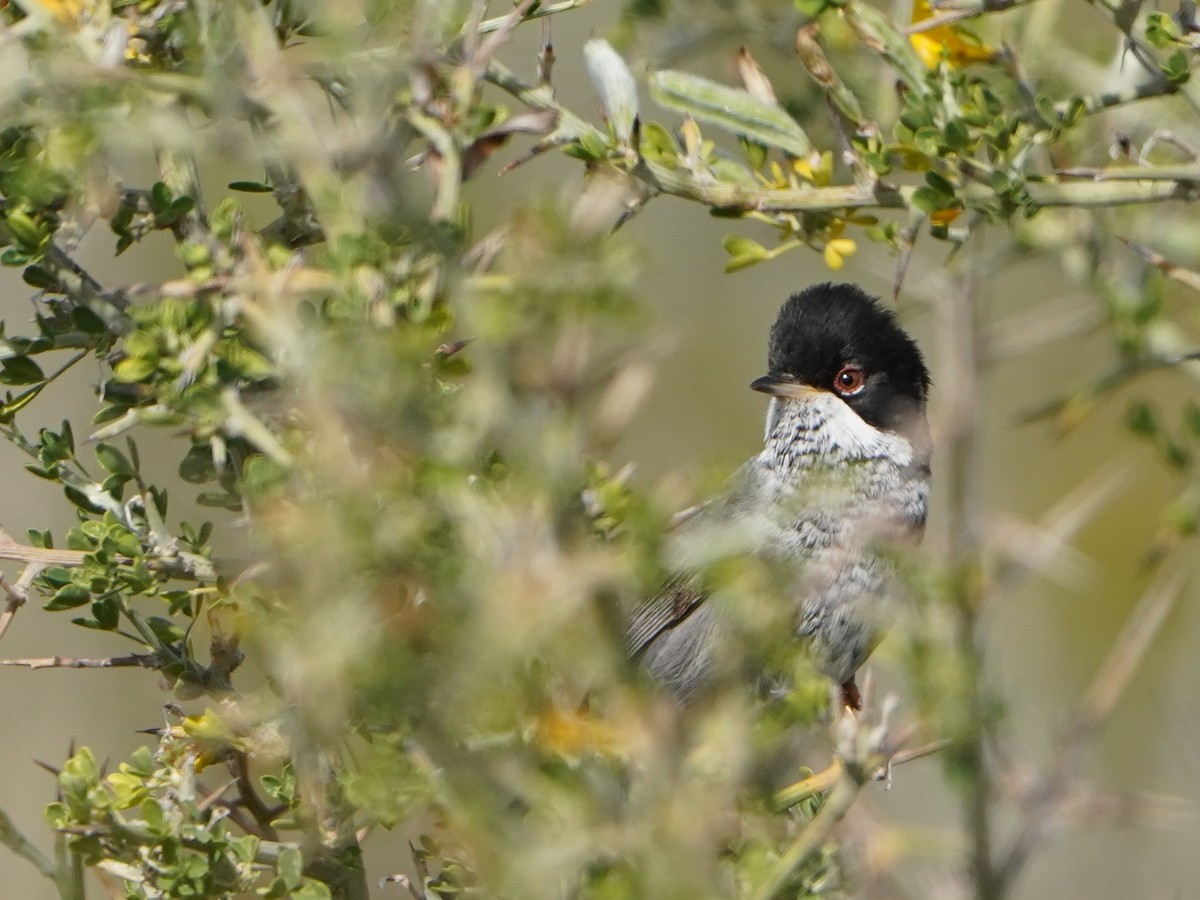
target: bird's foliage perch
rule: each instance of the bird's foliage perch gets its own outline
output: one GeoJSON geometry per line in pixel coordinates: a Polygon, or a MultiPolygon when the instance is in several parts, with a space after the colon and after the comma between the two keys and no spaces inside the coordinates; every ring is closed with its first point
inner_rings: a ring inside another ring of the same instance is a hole
{"type": "MultiPolygon", "coordinates": [[[[967,812],[945,857],[918,861],[982,899],[1002,898],[1068,799],[1081,746],[1111,709],[1173,594],[1169,577],[1154,587],[1030,800],[1007,808],[1002,691],[988,679],[979,616],[1031,572],[1056,574],[1093,495],[1036,526],[991,520],[965,473],[979,472],[975,390],[989,365],[1057,336],[1099,335],[1114,362],[1105,372],[1049,379],[1059,391],[1032,413],[1067,431],[1147,374],[1195,389],[1197,343],[1173,296],[1200,286],[1194,205],[1200,186],[1200,97],[1189,77],[1200,40],[1188,6],[1145,14],[1109,0],[916,3],[900,22],[864,1],[354,0],[0,0],[0,262],[7,270],[0,341],[0,434],[25,460],[2,477],[51,481],[72,525],[45,529],[53,513],[0,507],[0,637],[40,615],[89,629],[93,656],[1,660],[7,667],[136,670],[162,687],[166,713],[148,706],[144,747],[106,764],[82,731],[46,799],[57,855],[32,823],[0,814],[1,866],[32,864],[59,896],[365,898],[369,896],[549,898],[895,896],[907,841],[869,815],[843,831],[840,820],[900,762],[942,750],[947,795],[967,812]],[[666,483],[632,476],[618,450],[662,353],[643,273],[662,251],[625,225],[667,194],[676,216],[722,217],[731,283],[780,256],[851,269],[874,242],[898,293],[917,243],[947,266],[912,289],[933,296],[947,335],[934,367],[935,457],[948,475],[927,550],[894,549],[908,603],[883,664],[894,676],[852,716],[792,640],[778,572],[752,553],[730,554],[702,574],[728,603],[738,653],[705,701],[682,711],[625,656],[625,619],[672,574],[663,547],[704,459],[687,460],[666,483]],[[993,326],[974,288],[1030,255],[1057,263],[1091,304],[1026,328],[993,326]],[[1090,33],[1056,36],[1047,8],[1088,7],[1090,33]],[[500,200],[483,182],[516,168],[530,190],[500,200]],[[1102,86],[1100,45],[1125,49],[1123,78],[1102,86]],[[586,84],[591,100],[570,108],[555,78],[586,84]],[[714,46],[725,66],[702,65],[714,46]]],[[[1127,425],[1158,450],[1179,486],[1155,534],[1140,537],[1153,564],[1165,567],[1200,526],[1200,405],[1133,402],[1127,425]]],[[[74,671],[82,692],[105,671],[74,671]]]]}

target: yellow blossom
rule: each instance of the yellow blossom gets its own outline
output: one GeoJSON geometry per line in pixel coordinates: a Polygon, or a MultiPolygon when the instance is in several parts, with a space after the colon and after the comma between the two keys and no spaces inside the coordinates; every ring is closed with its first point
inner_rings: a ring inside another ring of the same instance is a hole
{"type": "Polygon", "coordinates": [[[855,253],[857,249],[855,241],[847,238],[833,238],[826,242],[823,253],[826,264],[832,270],[837,271],[843,267],[845,258],[855,253]]]}
{"type": "MultiPolygon", "coordinates": [[[[954,25],[946,24],[910,35],[910,41],[918,56],[927,67],[934,68],[943,58],[951,67],[960,67],[971,62],[991,60],[995,53],[994,49],[980,41],[968,32],[954,25]]],[[[912,24],[916,24],[934,16],[930,0],[913,0],[912,24]]]]}

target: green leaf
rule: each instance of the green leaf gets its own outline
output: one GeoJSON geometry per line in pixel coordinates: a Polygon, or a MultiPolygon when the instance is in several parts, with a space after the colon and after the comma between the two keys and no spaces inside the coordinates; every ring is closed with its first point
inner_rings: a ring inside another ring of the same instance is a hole
{"type": "Polygon", "coordinates": [[[136,383],[144,380],[154,373],[157,367],[157,360],[138,357],[126,357],[118,362],[113,370],[114,378],[119,383],[136,383]]]}
{"type": "Polygon", "coordinates": [[[930,170],[925,173],[925,179],[930,187],[949,198],[955,197],[955,189],[949,180],[939,173],[933,170],[930,170]]]}
{"type": "Polygon", "coordinates": [[[750,266],[770,258],[770,251],[757,242],[743,236],[731,235],[725,238],[723,242],[724,249],[732,256],[725,266],[725,272],[733,272],[750,266]]]}
{"type": "Polygon", "coordinates": [[[622,57],[604,39],[591,39],[584,44],[584,60],[589,75],[599,94],[609,121],[619,142],[627,146],[630,142],[638,115],[638,103],[637,86],[629,69],[622,57]]]}
{"type": "Polygon", "coordinates": [[[25,283],[33,287],[41,289],[50,289],[57,286],[57,281],[49,271],[38,265],[30,265],[24,271],[22,276],[25,283]]]}
{"type": "Polygon", "coordinates": [[[38,364],[27,356],[13,356],[0,360],[0,383],[15,385],[29,384],[46,380],[38,364]]]}
{"type": "Polygon", "coordinates": [[[927,186],[923,186],[916,189],[912,196],[912,205],[925,213],[933,213],[946,208],[953,198],[934,188],[927,186]]]}
{"type": "Polygon", "coordinates": [[[49,611],[56,611],[76,608],[85,604],[91,600],[91,594],[86,588],[76,584],[69,583],[58,590],[44,608],[49,611]]]}
{"type": "Polygon", "coordinates": [[[105,596],[92,602],[92,614],[99,628],[106,630],[115,630],[119,622],[120,609],[115,597],[105,596]]]}
{"type": "Polygon", "coordinates": [[[647,122],[642,125],[640,133],[641,140],[640,153],[649,160],[673,168],[678,164],[679,152],[673,138],[667,129],[657,122],[647,122]]]}
{"type": "Polygon", "coordinates": [[[183,480],[193,484],[202,484],[213,480],[216,476],[216,471],[212,456],[212,451],[208,443],[194,444],[189,450],[180,463],[178,473],[183,480]]]}
{"type": "Polygon", "coordinates": [[[197,503],[204,506],[211,507],[222,508],[234,511],[242,511],[242,501],[239,495],[228,493],[204,492],[197,497],[197,503]]]}
{"type": "Polygon", "coordinates": [[[165,817],[162,808],[155,799],[147,797],[142,803],[139,809],[142,818],[146,823],[147,827],[153,832],[160,833],[164,832],[165,817]]]}
{"type": "Polygon", "coordinates": [[[1179,40],[1180,34],[1179,28],[1171,16],[1163,12],[1151,12],[1147,18],[1145,28],[1145,35],[1148,42],[1158,49],[1162,49],[1179,40]]]}
{"type": "Polygon", "coordinates": [[[856,2],[845,6],[845,19],[863,43],[884,57],[893,67],[909,89],[920,95],[928,94],[929,88],[926,82],[927,70],[913,48],[907,36],[901,33],[883,12],[863,2],[856,2]]]}
{"type": "Polygon", "coordinates": [[[952,119],[946,124],[943,136],[947,147],[956,151],[964,149],[968,146],[970,138],[967,126],[961,119],[952,119]]]}
{"type": "Polygon", "coordinates": [[[79,330],[87,334],[102,334],[107,332],[107,327],[103,319],[89,308],[82,306],[76,306],[71,311],[71,322],[79,330]]]}
{"type": "Polygon", "coordinates": [[[797,157],[806,157],[814,150],[810,140],[798,123],[779,105],[755,97],[744,90],[729,87],[689,73],[669,70],[655,72],[650,78],[650,88],[656,102],[666,107],[692,115],[696,119],[718,125],[741,137],[767,145],[780,148],[797,157]]]}
{"type": "Polygon", "coordinates": [[[1183,50],[1174,50],[1162,64],[1162,72],[1173,85],[1182,85],[1190,79],[1190,70],[1187,56],[1183,50]]]}
{"type": "Polygon", "coordinates": [[[269,193],[273,191],[272,187],[266,184],[249,181],[234,181],[227,185],[228,189],[235,191],[253,193],[269,193]]]}
{"type": "Polygon", "coordinates": [[[293,847],[288,847],[281,850],[276,866],[276,870],[279,876],[289,888],[294,888],[300,885],[303,875],[303,860],[300,851],[293,847]]]}
{"type": "Polygon", "coordinates": [[[151,616],[146,619],[146,623],[157,637],[165,644],[173,644],[183,639],[185,633],[176,623],[163,617],[151,616]]]}
{"type": "Polygon", "coordinates": [[[169,187],[163,182],[155,182],[151,188],[149,196],[150,205],[153,212],[157,215],[166,212],[172,200],[172,193],[169,187]]]}
{"type": "Polygon", "coordinates": [[[71,582],[71,571],[65,567],[59,566],[54,566],[43,570],[40,574],[40,578],[48,584],[54,586],[61,586],[71,582]]]}
{"type": "Polygon", "coordinates": [[[121,475],[133,475],[135,471],[131,463],[120,450],[106,443],[100,443],[95,446],[94,452],[98,463],[108,472],[121,475]]]}

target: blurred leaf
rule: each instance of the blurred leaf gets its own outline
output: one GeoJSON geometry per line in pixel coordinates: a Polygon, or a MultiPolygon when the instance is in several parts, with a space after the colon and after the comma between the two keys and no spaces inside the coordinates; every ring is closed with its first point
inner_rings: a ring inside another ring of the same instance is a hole
{"type": "Polygon", "coordinates": [[[813,151],[812,145],[802,128],[779,106],[756,98],[746,91],[722,85],[699,76],[677,71],[663,70],[650,76],[651,91],[657,103],[688,114],[699,120],[716,124],[742,137],[785,150],[795,156],[804,157],[813,151]]]}
{"type": "Polygon", "coordinates": [[[620,144],[627,147],[630,143],[638,115],[638,100],[636,83],[626,63],[607,41],[600,39],[591,39],[584,44],[584,60],[589,75],[602,101],[608,119],[620,144]]]}
{"type": "Polygon", "coordinates": [[[724,239],[723,246],[731,258],[726,262],[725,272],[734,272],[770,258],[770,252],[760,244],[746,237],[731,234],[724,239]]]}
{"type": "Polygon", "coordinates": [[[15,385],[31,384],[45,379],[43,372],[36,362],[26,356],[12,356],[0,360],[0,383],[15,385]]]}

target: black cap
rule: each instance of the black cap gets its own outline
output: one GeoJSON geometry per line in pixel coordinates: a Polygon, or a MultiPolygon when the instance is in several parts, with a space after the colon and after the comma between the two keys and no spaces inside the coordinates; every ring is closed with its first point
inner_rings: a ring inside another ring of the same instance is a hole
{"type": "Polygon", "coordinates": [[[854,284],[822,283],[795,294],[784,303],[769,336],[768,377],[755,382],[755,388],[781,394],[768,388],[770,383],[803,385],[839,395],[869,425],[905,432],[914,415],[923,418],[930,377],[917,344],[897,325],[893,313],[854,284]]]}

